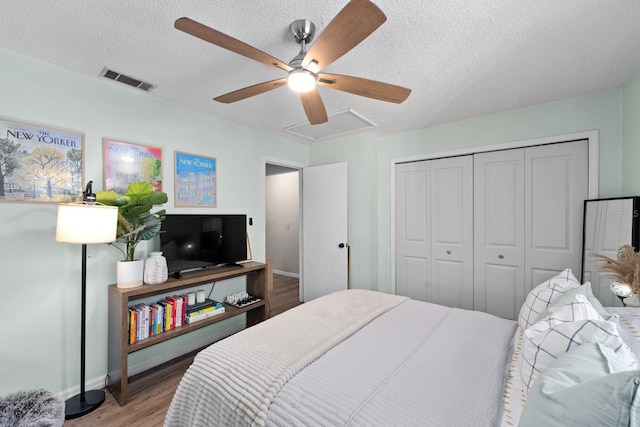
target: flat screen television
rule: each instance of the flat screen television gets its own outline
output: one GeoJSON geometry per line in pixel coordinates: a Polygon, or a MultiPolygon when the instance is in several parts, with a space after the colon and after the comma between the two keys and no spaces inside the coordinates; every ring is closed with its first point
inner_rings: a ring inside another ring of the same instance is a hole
{"type": "Polygon", "coordinates": [[[162,224],[162,232],[159,234],[160,238],[161,250],[167,261],[169,273],[176,277],[180,276],[181,272],[189,270],[227,265],[234,265],[239,261],[247,260],[246,223],[246,215],[235,214],[229,215],[203,214],[167,214],[162,224]]]}

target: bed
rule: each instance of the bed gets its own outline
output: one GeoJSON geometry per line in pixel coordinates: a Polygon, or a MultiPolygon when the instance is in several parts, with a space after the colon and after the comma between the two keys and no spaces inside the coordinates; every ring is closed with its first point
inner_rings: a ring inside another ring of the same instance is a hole
{"type": "Polygon", "coordinates": [[[166,415],[165,426],[336,426],[419,425],[436,426],[623,425],[640,426],[640,371],[636,371],[639,352],[640,317],[634,309],[606,310],[592,296],[589,284],[579,285],[569,269],[537,287],[529,294],[517,322],[479,312],[446,307],[379,292],[355,290],[337,292],[302,305],[216,343],[199,353],[182,379],[166,415]],[[584,409],[584,399],[603,403],[591,411],[584,409]],[[573,327],[579,330],[567,341],[557,339],[573,327]],[[576,405],[584,415],[574,416],[571,404],[576,405]]]}

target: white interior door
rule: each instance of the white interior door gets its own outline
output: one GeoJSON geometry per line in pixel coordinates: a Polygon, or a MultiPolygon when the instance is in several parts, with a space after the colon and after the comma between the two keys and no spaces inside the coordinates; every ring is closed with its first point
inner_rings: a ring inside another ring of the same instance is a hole
{"type": "Polygon", "coordinates": [[[432,302],[446,306],[473,309],[473,156],[461,156],[435,160],[431,163],[431,196],[430,200],[432,247],[432,302]]]}
{"type": "Polygon", "coordinates": [[[396,294],[408,296],[414,299],[455,307],[473,309],[473,189],[472,156],[457,157],[401,164],[396,166],[396,294]]]}
{"type": "Polygon", "coordinates": [[[584,200],[589,197],[588,186],[589,179],[588,168],[588,140],[525,148],[525,293],[534,287],[568,267],[572,268],[574,274],[579,275],[582,261],[582,244],[584,200]]]}
{"type": "Polygon", "coordinates": [[[395,206],[396,218],[395,229],[396,249],[396,294],[406,296],[417,300],[431,302],[431,247],[430,230],[431,216],[429,211],[430,203],[430,161],[421,161],[396,165],[395,175],[396,195],[395,206]]]}
{"type": "Polygon", "coordinates": [[[516,319],[525,297],[524,288],[524,221],[524,148],[476,154],[474,160],[474,309],[510,319],[516,319]]]}
{"type": "Polygon", "coordinates": [[[348,232],[347,203],[347,163],[336,163],[304,168],[302,183],[302,253],[301,300],[305,302],[336,291],[348,289],[348,250],[347,246],[348,232]]]}

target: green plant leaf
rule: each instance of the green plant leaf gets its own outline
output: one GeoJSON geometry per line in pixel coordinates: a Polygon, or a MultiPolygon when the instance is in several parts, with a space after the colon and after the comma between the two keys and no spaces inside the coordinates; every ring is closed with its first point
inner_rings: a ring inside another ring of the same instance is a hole
{"type": "Polygon", "coordinates": [[[118,206],[118,217],[117,240],[126,244],[125,260],[133,260],[135,248],[140,241],[151,239],[161,231],[161,224],[166,216],[166,212],[163,208],[155,213],[150,212],[153,206],[167,203],[168,197],[166,193],[159,191],[155,191],[152,185],[146,182],[135,182],[130,184],[123,196],[113,191],[106,191],[98,192],[96,196],[98,202],[111,206],[118,206]]]}

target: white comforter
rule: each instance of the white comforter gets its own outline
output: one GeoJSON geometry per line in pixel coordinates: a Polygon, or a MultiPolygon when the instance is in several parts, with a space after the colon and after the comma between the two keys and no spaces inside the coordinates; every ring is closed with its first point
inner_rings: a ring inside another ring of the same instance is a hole
{"type": "Polygon", "coordinates": [[[270,406],[266,426],[475,426],[496,426],[500,424],[506,366],[510,360],[509,350],[516,323],[483,313],[450,308],[411,300],[382,315],[299,373],[284,386],[270,406]]]}
{"type": "Polygon", "coordinates": [[[449,308],[369,291],[350,290],[328,296],[303,305],[213,345],[199,354],[180,384],[165,420],[165,426],[262,425],[286,426],[307,425],[395,425],[456,425],[493,426],[499,423],[505,370],[515,323],[482,313],[449,308]]]}
{"type": "Polygon", "coordinates": [[[375,318],[406,300],[404,297],[363,290],[350,290],[337,292],[295,308],[219,342],[200,352],[184,376],[175,394],[165,419],[165,427],[205,426],[264,425],[269,405],[282,386],[295,374],[375,318]]]}

